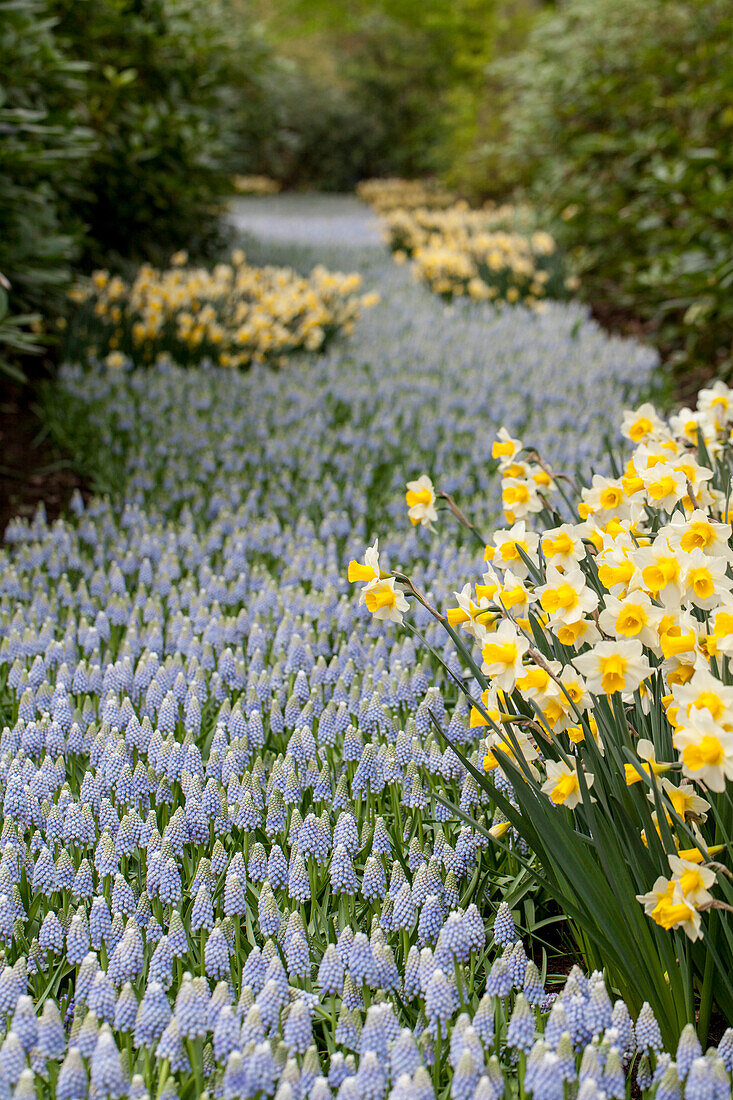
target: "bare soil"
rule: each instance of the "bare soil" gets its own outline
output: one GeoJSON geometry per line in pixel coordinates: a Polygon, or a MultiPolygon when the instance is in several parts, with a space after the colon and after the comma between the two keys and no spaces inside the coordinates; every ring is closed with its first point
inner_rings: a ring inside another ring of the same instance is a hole
{"type": "Polygon", "coordinates": [[[50,521],[55,520],[67,504],[74,490],[78,488],[86,495],[84,484],[66,459],[45,434],[36,410],[38,398],[36,385],[32,381],[22,385],[0,379],[0,540],[9,521],[18,516],[31,519],[39,503],[43,503],[50,521]]]}

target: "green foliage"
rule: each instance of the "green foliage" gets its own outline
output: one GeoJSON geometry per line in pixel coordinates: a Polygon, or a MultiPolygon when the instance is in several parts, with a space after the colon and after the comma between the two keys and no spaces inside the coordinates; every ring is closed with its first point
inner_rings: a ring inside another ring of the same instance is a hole
{"type": "Polygon", "coordinates": [[[331,191],[351,191],[359,179],[379,171],[378,150],[381,132],[350,91],[338,90],[291,59],[274,56],[263,67],[252,95],[243,97],[237,109],[238,130],[232,153],[237,171],[263,173],[276,179],[285,186],[331,191]]]}
{"type": "Polygon", "coordinates": [[[452,122],[441,145],[441,175],[449,185],[476,201],[492,198],[502,200],[506,194],[506,186],[496,173],[497,149],[503,148],[512,106],[506,82],[494,64],[496,59],[513,55],[522,49],[540,10],[547,5],[541,0],[497,0],[495,18],[491,36],[482,55],[485,61],[472,83],[461,82],[451,88],[446,99],[452,122]]]}
{"type": "Polygon", "coordinates": [[[54,38],[52,21],[44,17],[47,6],[40,0],[0,0],[0,233],[0,271],[7,281],[0,303],[2,331],[0,346],[20,353],[32,350],[32,340],[25,341],[23,322],[9,315],[56,305],[70,276],[70,266],[78,247],[79,227],[78,220],[66,217],[65,208],[71,196],[78,193],[80,168],[90,149],[89,134],[80,127],[70,105],[70,96],[80,93],[80,66],[69,62],[60,51],[54,38]]]}
{"type": "Polygon", "coordinates": [[[0,275],[0,372],[21,381],[25,381],[25,374],[16,361],[18,356],[36,354],[41,349],[33,336],[33,328],[41,320],[38,314],[21,314],[11,315],[9,309],[8,289],[10,284],[0,275]]]}
{"type": "MultiPolygon", "coordinates": [[[[379,175],[419,175],[436,171],[450,176],[452,184],[476,191],[477,162],[474,152],[493,117],[493,104],[487,100],[486,66],[499,49],[521,41],[539,0],[429,0],[420,4],[414,0],[358,0],[346,8],[333,0],[286,0],[275,5],[261,0],[258,6],[279,49],[294,58],[293,79],[305,94],[283,102],[272,131],[292,153],[291,180],[335,188],[353,185],[355,179],[379,175]],[[323,100],[322,114],[298,110],[300,103],[313,103],[323,100]],[[325,125],[333,119],[340,122],[341,129],[325,125]],[[318,164],[318,149],[324,149],[324,160],[318,164]],[[316,126],[319,114],[324,125],[316,126]]],[[[273,162],[261,164],[260,170],[277,173],[273,162]]]]}
{"type": "Polygon", "coordinates": [[[730,212],[733,195],[733,112],[733,10],[727,0],[568,0],[555,15],[536,24],[526,50],[493,70],[503,84],[509,109],[507,139],[493,149],[499,185],[524,185],[538,203],[556,215],[564,243],[575,251],[586,296],[634,313],[656,325],[655,338],[676,364],[704,363],[730,371],[733,334],[733,229],[730,212]]]}
{"type": "Polygon", "coordinates": [[[85,194],[78,208],[89,232],[89,251],[95,259],[110,251],[126,256],[155,257],[186,244],[203,247],[216,229],[220,197],[228,190],[227,151],[233,92],[230,80],[240,33],[227,22],[227,5],[221,2],[203,6],[190,0],[52,0],[51,6],[59,20],[58,35],[70,57],[84,57],[88,64],[81,112],[96,138],[96,149],[85,171],[85,194]]]}
{"type": "Polygon", "coordinates": [[[191,0],[0,0],[0,271],[9,283],[2,324],[2,346],[15,357],[34,351],[34,343],[15,314],[50,314],[60,308],[75,265],[83,267],[109,257],[157,259],[184,245],[194,252],[204,252],[217,238],[221,199],[229,190],[238,132],[251,130],[263,87],[260,73],[271,64],[269,50],[244,14],[234,20],[228,0],[202,6],[191,0]]]}
{"type": "Polygon", "coordinates": [[[443,120],[437,106],[444,80],[435,38],[418,20],[412,26],[389,14],[376,11],[365,15],[356,26],[353,43],[345,59],[344,69],[364,118],[372,120],[372,131],[377,154],[371,175],[394,174],[412,176],[435,170],[435,147],[443,120]]]}

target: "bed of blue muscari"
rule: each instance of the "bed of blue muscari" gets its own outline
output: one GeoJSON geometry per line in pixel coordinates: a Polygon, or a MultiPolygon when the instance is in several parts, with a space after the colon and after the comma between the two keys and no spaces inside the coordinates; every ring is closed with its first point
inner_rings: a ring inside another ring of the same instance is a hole
{"type": "MultiPolygon", "coordinates": [[[[474,565],[474,551],[409,528],[402,506],[404,481],[427,470],[490,524],[498,497],[487,454],[501,423],[565,467],[602,462],[604,435],[626,402],[647,385],[652,353],[603,336],[575,306],[551,306],[544,316],[464,304],[448,308],[373,255],[366,267],[384,302],[323,357],[302,357],[279,373],[181,370],[168,363],[149,371],[64,368],[53,402],[55,415],[82,444],[104,495],[74,500],[67,519],[11,523],[0,556],[0,788],[4,802],[0,870],[0,1097],[195,1097],[369,1100],[496,1100],[522,1089],[537,1100],[627,1096],[629,1066],[656,1100],[724,1100],[733,1063],[733,1034],[704,1057],[691,1030],[666,1054],[648,1005],[632,1013],[607,992],[602,975],[574,969],[561,992],[547,993],[501,892],[519,866],[441,808],[436,793],[475,810],[478,791],[455,754],[433,735],[428,708],[470,754],[468,714],[420,641],[369,621],[345,582],[345,565],[379,529],[388,561],[410,568],[439,603],[474,565]]],[[[442,635],[418,615],[426,636],[451,663],[442,635]]]]}

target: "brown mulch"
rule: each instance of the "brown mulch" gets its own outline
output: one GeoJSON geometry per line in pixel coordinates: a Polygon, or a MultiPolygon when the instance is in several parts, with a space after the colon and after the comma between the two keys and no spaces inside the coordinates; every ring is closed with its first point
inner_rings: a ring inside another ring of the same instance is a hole
{"type": "Polygon", "coordinates": [[[43,502],[50,522],[56,519],[68,503],[74,489],[79,488],[86,497],[84,484],[58,449],[44,433],[43,427],[35,409],[37,402],[37,389],[32,381],[22,385],[0,378],[0,541],[3,536],[9,520],[17,516],[31,518],[38,504],[43,502]]]}
{"type": "Polygon", "coordinates": [[[604,329],[617,334],[632,337],[644,343],[652,343],[652,335],[656,328],[655,322],[645,321],[629,311],[623,310],[609,301],[596,301],[591,304],[591,311],[594,318],[604,329]]]}

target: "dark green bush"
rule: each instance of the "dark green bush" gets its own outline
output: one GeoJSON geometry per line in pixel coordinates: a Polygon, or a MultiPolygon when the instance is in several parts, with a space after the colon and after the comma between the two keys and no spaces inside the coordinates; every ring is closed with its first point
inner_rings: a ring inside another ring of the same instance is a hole
{"type": "Polygon", "coordinates": [[[77,105],[97,142],[85,176],[85,196],[77,209],[88,229],[88,251],[94,261],[111,252],[126,256],[157,258],[181,246],[202,246],[216,229],[221,197],[228,190],[227,153],[231,135],[232,93],[228,80],[238,42],[237,30],[226,19],[227,5],[215,2],[202,5],[196,0],[49,0],[59,21],[57,34],[68,56],[86,59],[87,67],[83,96],[77,105]]]}
{"type": "Polygon", "coordinates": [[[733,332],[733,5],[727,0],[567,0],[554,15],[536,23],[525,50],[495,70],[506,90],[508,136],[494,151],[502,184],[523,186],[543,208],[556,215],[560,240],[575,253],[585,296],[608,310],[629,311],[651,323],[656,340],[678,366],[703,363],[730,370],[733,332]]]}
{"type": "Polygon", "coordinates": [[[331,191],[351,191],[360,178],[374,174],[378,159],[381,131],[375,120],[366,113],[351,90],[339,88],[310,74],[300,65],[282,58],[271,58],[261,73],[256,88],[240,101],[237,115],[239,130],[233,153],[236,158],[236,170],[243,173],[262,173],[280,181],[285,187],[331,191]],[[257,104],[257,111],[252,110],[253,102],[257,104]]]}
{"type": "Polygon", "coordinates": [[[0,0],[0,275],[4,276],[0,293],[0,364],[33,348],[33,339],[27,335],[28,315],[54,308],[60,302],[79,245],[80,225],[77,218],[67,216],[70,200],[79,193],[82,168],[91,146],[89,134],[79,126],[70,102],[82,89],[80,67],[69,62],[60,51],[54,37],[52,21],[46,18],[46,5],[40,0],[0,0]]]}

